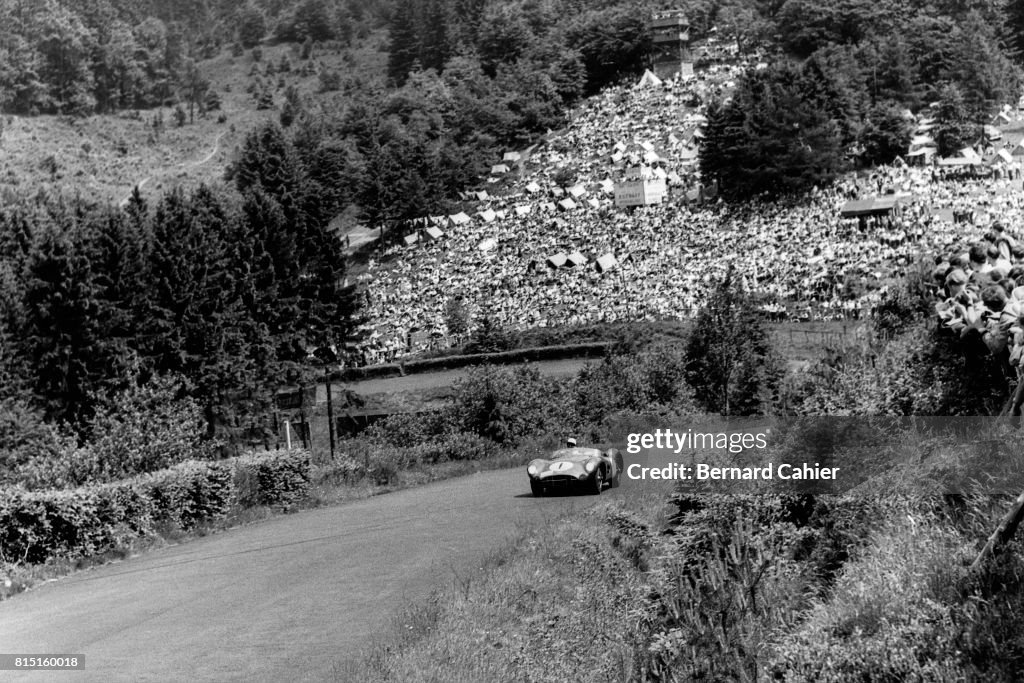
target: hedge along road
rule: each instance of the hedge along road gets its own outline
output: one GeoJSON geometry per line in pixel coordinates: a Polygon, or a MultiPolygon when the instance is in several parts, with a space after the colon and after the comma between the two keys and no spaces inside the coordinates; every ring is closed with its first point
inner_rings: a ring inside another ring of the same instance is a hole
{"type": "Polygon", "coordinates": [[[623,478],[622,487],[599,495],[531,498],[524,468],[481,473],[338,506],[285,515],[66,577],[0,603],[0,653],[85,654],[85,672],[0,673],[0,680],[53,681],[321,681],[335,678],[339,665],[369,650],[407,605],[426,599],[434,587],[449,587],[476,567],[487,551],[503,545],[525,524],[588,507],[603,499],[625,495],[642,487],[623,478]]]}

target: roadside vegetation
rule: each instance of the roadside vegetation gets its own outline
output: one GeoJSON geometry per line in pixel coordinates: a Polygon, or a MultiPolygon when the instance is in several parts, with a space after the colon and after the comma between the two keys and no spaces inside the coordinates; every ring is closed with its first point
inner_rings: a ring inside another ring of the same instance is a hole
{"type": "MultiPolygon", "coordinates": [[[[525,528],[520,538],[491,557],[477,576],[456,578],[425,603],[412,606],[393,624],[392,637],[357,661],[338,662],[336,680],[399,681],[456,681],[787,680],[791,681],[900,680],[1016,680],[1024,662],[1024,641],[1020,638],[1021,580],[1024,570],[1018,542],[974,573],[968,567],[1004,509],[1005,499],[968,495],[951,504],[933,487],[925,470],[909,469],[895,483],[890,474],[840,496],[672,493],[670,483],[645,486],[645,494],[525,528]]],[[[923,461],[927,450],[911,443],[923,461]]]]}

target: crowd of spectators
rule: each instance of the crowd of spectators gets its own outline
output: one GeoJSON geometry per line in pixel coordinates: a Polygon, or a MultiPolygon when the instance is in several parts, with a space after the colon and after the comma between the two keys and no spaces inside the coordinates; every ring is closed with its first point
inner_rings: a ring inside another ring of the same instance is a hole
{"type": "Polygon", "coordinates": [[[1004,353],[1010,365],[1019,367],[1024,344],[1024,323],[1021,319],[1024,314],[1024,244],[1020,243],[1009,233],[1001,222],[995,222],[981,240],[964,251],[956,250],[936,257],[936,266],[933,272],[938,298],[935,307],[942,324],[964,337],[977,333],[992,353],[998,356],[1004,353]]]}
{"type": "MultiPolygon", "coordinates": [[[[659,87],[615,87],[587,101],[574,113],[569,127],[520,155],[507,175],[493,179],[486,199],[463,209],[472,219],[461,225],[435,220],[443,235],[393,246],[360,277],[367,299],[372,334],[363,346],[363,362],[377,362],[417,352],[447,336],[449,301],[461,297],[475,322],[484,311],[506,329],[692,317],[704,302],[710,287],[731,268],[774,320],[855,319],[869,315],[888,290],[923,254],[950,253],[961,245],[964,229],[953,218],[978,225],[1018,225],[1023,217],[1018,174],[937,174],[931,169],[896,165],[845,178],[800,200],[767,201],[756,197],[740,205],[708,200],[713,188],[699,189],[695,151],[700,139],[700,102],[727,92],[744,66],[717,66],[687,82],[659,87]],[[626,169],[639,164],[653,165],[670,181],[671,197],[663,204],[626,209],[615,208],[611,187],[626,169]],[[903,199],[891,215],[864,222],[840,218],[840,209],[849,199],[897,193],[903,199]],[[575,208],[562,210],[557,203],[573,187],[575,208]],[[612,254],[617,265],[603,270],[594,263],[605,254],[612,254]],[[554,258],[574,252],[584,255],[586,264],[554,258]]],[[[967,305],[976,308],[983,286],[967,305]]]]}

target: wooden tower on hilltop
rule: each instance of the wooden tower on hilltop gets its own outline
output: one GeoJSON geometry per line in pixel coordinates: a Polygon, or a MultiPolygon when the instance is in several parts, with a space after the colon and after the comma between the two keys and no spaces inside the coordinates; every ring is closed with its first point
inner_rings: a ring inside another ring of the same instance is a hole
{"type": "Polygon", "coordinates": [[[654,12],[650,24],[653,47],[651,68],[659,78],[670,79],[677,76],[686,77],[693,75],[692,54],[690,48],[689,25],[684,12],[679,9],[654,12]]]}

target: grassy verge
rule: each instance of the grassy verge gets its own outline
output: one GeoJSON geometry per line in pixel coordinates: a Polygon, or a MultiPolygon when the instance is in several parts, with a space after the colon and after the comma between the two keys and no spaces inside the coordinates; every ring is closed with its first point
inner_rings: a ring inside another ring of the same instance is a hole
{"type": "Polygon", "coordinates": [[[665,496],[633,501],[616,501],[570,517],[539,522],[489,557],[477,575],[462,578],[399,616],[388,638],[357,660],[337,662],[334,680],[481,682],[499,681],[750,680],[821,681],[876,680],[1019,680],[1024,660],[1022,566],[1019,545],[979,574],[966,570],[996,511],[991,500],[973,500],[953,514],[925,497],[824,497],[808,508],[804,501],[710,495],[699,501],[671,497],[676,512],[666,521],[665,496]]]}
{"type": "Polygon", "coordinates": [[[477,574],[457,579],[450,587],[441,589],[425,602],[408,608],[395,622],[390,635],[360,659],[337,663],[334,680],[389,681],[614,681],[642,679],[652,611],[648,570],[655,542],[651,530],[665,523],[667,485],[646,487],[643,495],[615,501],[566,518],[549,519],[522,530],[518,537],[486,558],[477,574]]]}

